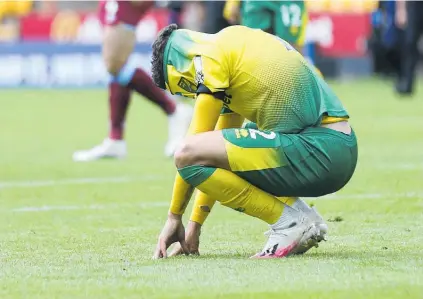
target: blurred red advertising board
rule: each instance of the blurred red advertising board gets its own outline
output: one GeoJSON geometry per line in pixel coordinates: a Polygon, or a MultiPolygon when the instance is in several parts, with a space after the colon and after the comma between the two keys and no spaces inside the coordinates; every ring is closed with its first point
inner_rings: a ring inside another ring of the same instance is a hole
{"type": "Polygon", "coordinates": [[[310,13],[310,20],[307,32],[307,40],[314,42],[318,45],[319,51],[322,55],[332,57],[359,57],[366,54],[366,41],[371,32],[371,22],[369,13],[342,13],[337,14],[323,13],[310,13]]]}
{"type": "MultiPolygon", "coordinates": [[[[357,57],[365,55],[365,42],[370,33],[371,29],[370,18],[368,13],[310,13],[310,20],[307,32],[307,40],[317,43],[320,53],[325,56],[334,57],[357,57]]],[[[95,13],[89,14],[85,14],[72,11],[67,11],[51,15],[45,15],[34,13],[27,16],[22,19],[21,30],[21,37],[23,41],[43,41],[64,42],[97,43],[101,42],[102,28],[99,19],[95,13]]],[[[138,41],[151,43],[160,29],[167,25],[169,18],[168,10],[163,9],[154,9],[144,16],[138,25],[136,32],[138,41]]]]}

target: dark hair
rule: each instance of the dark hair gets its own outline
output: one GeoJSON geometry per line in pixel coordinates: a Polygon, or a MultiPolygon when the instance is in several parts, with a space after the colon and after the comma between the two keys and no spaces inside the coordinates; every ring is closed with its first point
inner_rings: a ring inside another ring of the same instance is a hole
{"type": "Polygon", "coordinates": [[[152,55],[151,64],[152,78],[155,84],[162,89],[166,89],[163,69],[164,69],[163,63],[164,55],[164,51],[169,38],[171,36],[172,32],[178,29],[178,26],[175,24],[170,24],[161,30],[158,35],[152,46],[152,55]]]}

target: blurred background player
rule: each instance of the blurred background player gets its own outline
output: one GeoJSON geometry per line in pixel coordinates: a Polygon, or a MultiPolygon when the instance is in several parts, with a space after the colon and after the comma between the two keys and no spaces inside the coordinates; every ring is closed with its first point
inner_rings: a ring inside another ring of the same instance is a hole
{"type": "Polygon", "coordinates": [[[204,4],[205,17],[203,26],[202,27],[202,31],[206,33],[212,34],[216,33],[230,25],[227,20],[224,16],[225,1],[205,1],[204,4]]]}
{"type": "Polygon", "coordinates": [[[182,16],[183,5],[184,5],[183,1],[168,1],[170,2],[166,5],[169,10],[169,23],[174,23],[182,27],[181,21],[182,17],[181,14],[182,16]]]}
{"type": "Polygon", "coordinates": [[[248,0],[244,1],[232,0],[227,0],[223,14],[230,24],[240,24],[252,28],[260,29],[277,36],[283,39],[291,44],[311,62],[304,51],[304,47],[308,17],[306,6],[304,1],[254,1],[248,0]]]}
{"type": "Polygon", "coordinates": [[[177,103],[169,98],[166,94],[156,87],[148,74],[140,68],[134,67],[127,63],[136,43],[135,29],[138,22],[150,8],[154,6],[154,1],[101,1],[99,5],[99,17],[105,27],[102,47],[103,51],[103,57],[107,70],[112,77],[109,88],[110,129],[108,137],[99,145],[91,149],[74,152],[73,159],[77,161],[90,161],[105,158],[124,158],[127,153],[126,143],[124,139],[124,123],[130,100],[131,92],[135,91],[145,98],[156,104],[168,115],[169,129],[168,134],[169,138],[165,148],[165,156],[172,156],[178,144],[184,136],[188,127],[191,116],[191,107],[182,103],[177,103]]]}
{"type": "Polygon", "coordinates": [[[398,27],[404,30],[403,36],[401,62],[401,67],[396,88],[397,93],[404,95],[410,95],[413,93],[414,83],[416,75],[416,68],[418,64],[419,58],[418,42],[420,37],[423,33],[423,1],[414,1],[396,0],[396,7],[395,20],[398,27]]]}
{"type": "Polygon", "coordinates": [[[389,76],[399,77],[401,66],[401,50],[402,46],[401,35],[401,30],[395,25],[395,13],[396,1],[392,0],[390,1],[383,1],[379,2],[378,7],[371,15],[372,27],[372,31],[368,43],[368,47],[373,63],[373,68],[375,73],[383,76],[384,77],[391,77],[389,76]]]}

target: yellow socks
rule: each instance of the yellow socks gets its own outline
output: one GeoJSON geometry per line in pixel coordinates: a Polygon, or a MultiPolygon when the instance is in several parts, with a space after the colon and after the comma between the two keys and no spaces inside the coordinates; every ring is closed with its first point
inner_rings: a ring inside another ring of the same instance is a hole
{"type": "Polygon", "coordinates": [[[190,220],[200,224],[202,225],[208,216],[216,201],[213,198],[206,194],[200,191],[196,194],[196,195],[194,204],[190,219],[190,220]]]}
{"type": "Polygon", "coordinates": [[[236,210],[258,218],[270,224],[277,222],[283,211],[284,205],[273,196],[257,188],[230,171],[221,169],[217,169],[209,178],[196,187],[200,190],[218,200],[224,205],[236,210]]]}
{"type": "Polygon", "coordinates": [[[227,206],[236,210],[258,218],[270,224],[276,223],[281,216],[284,208],[293,209],[285,205],[275,197],[261,190],[229,171],[212,167],[198,166],[189,166],[178,170],[181,176],[184,180],[204,193],[217,200],[223,205],[227,206]]]}

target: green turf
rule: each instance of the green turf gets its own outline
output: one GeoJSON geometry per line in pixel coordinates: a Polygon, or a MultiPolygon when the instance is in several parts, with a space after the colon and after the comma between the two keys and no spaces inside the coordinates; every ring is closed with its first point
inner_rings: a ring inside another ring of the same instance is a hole
{"type": "Polygon", "coordinates": [[[359,141],[359,165],[351,183],[334,197],[311,200],[326,218],[339,221],[329,222],[330,239],[319,248],[311,251],[304,256],[278,260],[248,260],[249,256],[260,250],[266,240],[262,233],[267,227],[261,222],[220,206],[215,209],[204,228],[200,257],[183,257],[158,261],[151,260],[157,236],[165,220],[175,170],[172,161],[164,159],[162,155],[166,134],[166,118],[160,111],[145,101],[134,99],[127,124],[128,158],[123,161],[104,161],[86,164],[76,164],[71,161],[72,151],[101,141],[107,130],[107,100],[104,91],[29,91],[0,91],[0,298],[300,298],[423,298],[423,85],[414,100],[396,99],[387,83],[373,80],[332,84],[349,109],[359,141]],[[85,178],[112,178],[108,181],[77,181],[85,178]],[[36,186],[44,181],[47,186],[36,186]]]}

